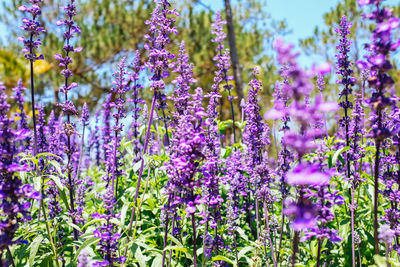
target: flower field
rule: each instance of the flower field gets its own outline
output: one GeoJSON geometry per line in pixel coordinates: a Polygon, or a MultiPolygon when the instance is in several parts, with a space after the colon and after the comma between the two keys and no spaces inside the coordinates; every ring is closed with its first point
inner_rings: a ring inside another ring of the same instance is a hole
{"type": "Polygon", "coordinates": [[[335,26],[336,50],[328,59],[305,69],[300,62],[300,53],[282,37],[274,37],[273,52],[276,69],[271,103],[262,103],[263,83],[260,66],[253,66],[246,84],[245,97],[240,99],[236,93],[231,47],[223,12],[215,12],[210,28],[213,39],[207,48],[213,55],[213,81],[209,88],[201,88],[185,41],[178,45],[170,39],[180,37],[176,24],[180,17],[171,0],[155,0],[154,9],[143,24],[146,30],[142,47],[133,54],[119,57],[117,65],[113,66],[112,87],[107,90],[106,97],[93,108],[85,104],[76,106],[74,95],[81,87],[75,79],[74,68],[77,53],[85,53],[85,48],[78,45],[84,27],[74,20],[80,9],[79,1],[63,0],[59,21],[53,22],[62,33],[63,45],[54,56],[58,66],[53,80],[58,83],[61,101],[49,111],[36,97],[41,84],[35,66],[46,58],[40,52],[47,49],[42,39],[49,30],[42,23],[41,17],[46,10],[46,0],[24,0],[19,8],[22,34],[18,39],[31,77],[25,85],[21,80],[10,89],[0,81],[0,266],[163,266],[400,266],[400,112],[393,57],[400,46],[399,34],[400,20],[383,0],[358,0],[364,22],[369,24],[368,40],[360,60],[351,60],[353,25],[344,14],[335,26]],[[328,83],[337,83],[341,93],[332,98],[325,93],[328,83]],[[222,110],[227,108],[228,120],[222,119],[222,110]],[[225,98],[227,106],[220,104],[225,98]]]}

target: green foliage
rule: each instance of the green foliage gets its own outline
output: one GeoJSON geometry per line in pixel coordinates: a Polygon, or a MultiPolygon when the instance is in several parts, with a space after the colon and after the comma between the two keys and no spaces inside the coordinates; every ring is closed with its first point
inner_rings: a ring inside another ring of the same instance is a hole
{"type": "MultiPolygon", "coordinates": [[[[14,246],[12,250],[17,266],[56,266],[50,240],[49,233],[54,241],[57,253],[62,256],[65,266],[74,266],[80,254],[84,251],[94,260],[99,260],[100,256],[96,249],[99,239],[93,236],[93,230],[105,220],[91,218],[94,212],[102,213],[103,207],[102,195],[106,184],[101,178],[104,174],[103,166],[94,166],[82,172],[82,177],[91,176],[94,184],[85,195],[84,225],[74,225],[67,216],[68,204],[67,197],[63,195],[66,189],[62,180],[66,178],[61,167],[55,160],[46,160],[55,156],[44,152],[36,157],[20,154],[20,160],[33,166],[39,163],[39,158],[44,161],[45,170],[52,172],[48,175],[37,175],[35,171],[18,173],[25,183],[39,183],[39,188],[46,189],[48,180],[52,180],[61,192],[59,200],[63,206],[63,212],[49,221],[50,233],[46,229],[46,223],[43,219],[43,214],[39,216],[39,203],[35,200],[32,207],[33,220],[20,227],[15,238],[27,241],[14,246]],[[59,234],[71,235],[74,228],[80,232],[78,241],[71,241],[59,234]]],[[[129,163],[133,161],[134,155],[127,152],[123,164],[126,175],[120,179],[119,196],[115,209],[119,215],[118,219],[113,220],[122,235],[119,241],[119,253],[128,252],[126,266],[161,266],[164,228],[160,219],[162,205],[166,203],[166,197],[163,193],[163,188],[167,181],[164,165],[169,159],[165,154],[148,156],[145,161],[146,168],[143,177],[145,185],[140,190],[133,234],[128,237],[128,228],[135,191],[138,167],[129,163]]],[[[355,193],[355,200],[358,206],[356,213],[356,230],[362,241],[356,248],[356,254],[360,257],[363,266],[385,266],[387,258],[383,255],[374,255],[372,200],[373,192],[373,177],[360,168],[361,176],[365,181],[360,184],[355,193]]],[[[343,242],[333,243],[327,240],[322,241],[322,255],[321,260],[331,266],[348,266],[351,262],[351,241],[350,218],[347,201],[350,196],[347,192],[351,185],[343,177],[333,176],[331,182],[331,190],[340,190],[347,204],[334,207],[335,220],[329,223],[338,230],[343,242]]],[[[204,257],[202,243],[198,243],[198,260],[210,267],[213,262],[222,261],[231,266],[265,266],[267,261],[271,262],[268,244],[255,240],[243,214],[236,234],[238,257],[237,265],[232,246],[231,252],[224,250],[210,259],[204,257]]],[[[165,249],[170,266],[186,266],[193,258],[192,230],[184,210],[179,212],[182,219],[180,223],[182,230],[179,235],[168,235],[168,243],[165,249]]],[[[278,249],[279,229],[272,228],[272,239],[282,266],[287,266],[290,261],[292,245],[293,230],[288,224],[283,227],[285,233],[281,247],[278,249]]],[[[344,167],[343,156],[349,147],[334,148],[344,141],[330,138],[325,141],[328,149],[323,156],[328,166],[339,169],[344,167]]],[[[305,263],[303,266],[315,266],[318,242],[315,238],[300,244],[299,262],[305,263]]],[[[368,146],[365,138],[362,142],[365,155],[361,160],[364,165],[373,160],[374,150],[373,146],[368,146]]],[[[221,224],[218,229],[225,237],[225,245],[232,245],[232,239],[226,235],[226,224],[221,224]]],[[[122,140],[121,153],[132,151],[132,143],[122,140]]],[[[274,217],[281,213],[281,202],[275,202],[271,208],[274,217]]],[[[394,251],[387,257],[392,266],[400,266],[394,251]]],[[[221,154],[224,159],[231,154],[233,147],[224,147],[221,154]]],[[[202,236],[205,230],[204,226],[199,225],[197,236],[202,236]]],[[[382,214],[388,203],[383,202],[378,211],[382,214]]],[[[219,122],[221,132],[227,122],[219,122]]],[[[226,198],[226,189],[222,189],[222,197],[226,198]]],[[[316,155],[309,155],[305,158],[312,160],[316,155]]],[[[241,144],[235,144],[236,149],[241,149],[241,144]]],[[[227,219],[223,213],[224,223],[227,219]]]]}

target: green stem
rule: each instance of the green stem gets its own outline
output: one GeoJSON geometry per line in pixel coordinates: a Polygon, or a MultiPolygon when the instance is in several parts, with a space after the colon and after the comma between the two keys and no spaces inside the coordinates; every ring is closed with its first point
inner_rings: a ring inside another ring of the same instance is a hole
{"type": "Polygon", "coordinates": [[[57,267],[59,267],[58,257],[57,252],[57,250],[54,244],[50,229],[49,223],[47,219],[46,211],[44,206],[44,202],[42,200],[41,205],[44,219],[46,223],[46,229],[49,237],[49,241],[54,255],[55,262],[57,267]]]}

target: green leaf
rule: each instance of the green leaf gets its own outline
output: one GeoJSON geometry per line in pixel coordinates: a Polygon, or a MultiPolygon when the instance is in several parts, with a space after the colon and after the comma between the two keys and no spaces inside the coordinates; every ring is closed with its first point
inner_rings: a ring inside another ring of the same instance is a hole
{"type": "Polygon", "coordinates": [[[38,251],[40,245],[44,238],[42,235],[38,235],[33,241],[31,244],[30,249],[29,262],[29,266],[35,266],[34,263],[35,258],[38,251]]]}
{"type": "Polygon", "coordinates": [[[62,174],[62,171],[60,163],[54,160],[52,160],[48,163],[50,164],[56,169],[57,173],[62,174]]]}
{"type": "Polygon", "coordinates": [[[346,147],[344,147],[336,151],[332,158],[332,166],[336,166],[337,159],[339,159],[344,166],[345,162],[342,156],[340,155],[344,152],[349,150],[350,149],[347,145],[346,147]]]}
{"type": "Polygon", "coordinates": [[[221,260],[231,264],[234,266],[236,266],[236,263],[233,261],[224,256],[220,255],[213,257],[212,260],[213,262],[217,261],[221,261],[221,260]]]}
{"type": "Polygon", "coordinates": [[[81,231],[82,231],[91,225],[97,223],[97,222],[101,222],[105,220],[106,219],[94,219],[96,220],[92,220],[86,223],[81,229],[81,231]]]}
{"type": "Polygon", "coordinates": [[[76,253],[74,257],[74,261],[76,261],[82,251],[82,250],[91,245],[99,241],[99,238],[92,236],[94,237],[91,237],[85,240],[76,252],[76,253]]]}
{"type": "Polygon", "coordinates": [[[138,260],[140,267],[145,267],[147,266],[146,262],[150,258],[143,255],[141,250],[140,247],[138,248],[137,249],[135,253],[135,259],[138,260]]]}
{"type": "Polygon", "coordinates": [[[67,194],[66,193],[67,189],[61,182],[60,178],[58,176],[54,175],[49,175],[49,177],[56,185],[58,189],[60,197],[65,205],[67,210],[69,210],[69,206],[67,198],[67,194]]]}
{"type": "Polygon", "coordinates": [[[64,220],[68,225],[75,229],[79,232],[81,232],[81,230],[79,226],[73,223],[69,220],[65,219],[67,220],[64,220]]]}
{"type": "Polygon", "coordinates": [[[180,246],[168,246],[163,250],[167,251],[170,250],[179,251],[184,253],[188,252],[188,249],[184,247],[180,246]]]}
{"type": "Polygon", "coordinates": [[[239,251],[238,255],[238,259],[242,258],[247,252],[252,251],[256,248],[249,246],[248,246],[243,248],[239,251]]]}
{"type": "Polygon", "coordinates": [[[160,257],[156,257],[153,261],[152,265],[150,266],[154,267],[157,267],[162,266],[162,256],[158,256],[160,257]]]}

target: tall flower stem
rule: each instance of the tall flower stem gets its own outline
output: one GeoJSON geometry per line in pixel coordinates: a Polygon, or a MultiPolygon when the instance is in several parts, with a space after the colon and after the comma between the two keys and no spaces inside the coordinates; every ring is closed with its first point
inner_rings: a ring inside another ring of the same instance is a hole
{"type": "MultiPolygon", "coordinates": [[[[133,221],[135,217],[136,211],[137,201],[139,193],[141,182],[144,166],[144,155],[146,154],[149,140],[151,127],[153,118],[155,105],[157,96],[157,92],[155,90],[154,95],[152,101],[148,124],[146,132],[145,140],[144,145],[142,152],[141,163],[138,175],[138,177],[135,195],[134,201],[134,205],[132,209],[130,221],[128,231],[128,239],[131,234],[132,231],[133,221]]],[[[124,254],[126,258],[128,248],[126,249],[124,254]]]]}
{"type": "Polygon", "coordinates": [[[320,239],[318,239],[318,243],[317,254],[317,265],[315,266],[320,267],[321,250],[322,246],[322,240],[320,239]]]}
{"type": "MultiPolygon", "coordinates": [[[[258,240],[259,237],[259,227],[260,229],[259,224],[259,203],[257,198],[256,196],[255,202],[255,206],[256,222],[256,236],[258,240]]],[[[255,184],[255,188],[257,188],[256,186],[255,184]]]]}
{"type": "MultiPolygon", "coordinates": [[[[167,212],[165,223],[164,235],[163,244],[163,248],[162,263],[162,267],[164,267],[165,263],[166,254],[166,250],[165,250],[167,242],[168,236],[169,217],[168,213],[167,212]]],[[[171,201],[171,196],[173,195],[170,195],[169,199],[168,197],[168,202],[167,206],[169,206],[171,201]]]]}
{"type": "MultiPolygon", "coordinates": [[[[32,116],[33,122],[34,142],[34,146],[33,151],[35,157],[37,154],[37,137],[36,118],[35,101],[34,78],[34,72],[33,65],[33,61],[31,58],[30,63],[30,71],[31,91],[31,100],[32,116]]],[[[30,37],[31,43],[32,41],[32,33],[30,37]]],[[[30,52],[31,54],[33,53],[32,48],[31,48],[30,52]]]]}
{"type": "Polygon", "coordinates": [[[10,262],[11,260],[11,265],[14,267],[16,267],[13,257],[13,256],[10,250],[9,246],[7,246],[7,251],[9,256],[10,262]]]}
{"type": "MultiPolygon", "coordinates": [[[[350,148],[350,137],[349,122],[350,124],[349,110],[353,107],[352,102],[349,101],[349,96],[352,92],[351,86],[354,86],[355,78],[350,75],[354,72],[351,68],[351,63],[348,54],[350,50],[350,46],[351,42],[348,40],[348,36],[350,33],[351,24],[347,20],[346,16],[342,16],[340,23],[340,27],[335,30],[340,34],[339,43],[337,47],[339,53],[336,55],[337,59],[337,71],[336,73],[340,75],[342,79],[337,81],[344,86],[344,87],[340,94],[340,97],[344,96],[346,100],[340,102],[340,106],[344,109],[344,116],[341,121],[345,126],[345,130],[346,146],[350,148]]],[[[351,171],[350,166],[351,164],[350,153],[346,151],[345,155],[346,163],[346,176],[348,180],[353,180],[352,183],[353,186],[349,189],[349,194],[353,197],[354,185],[354,179],[351,178],[351,171]]],[[[352,199],[350,205],[351,225],[351,229],[352,241],[354,238],[354,214],[353,203],[352,199]]],[[[352,242],[352,247],[353,267],[355,267],[355,251],[354,242],[352,242]]]]}
{"type": "MultiPolygon", "coordinates": [[[[173,216],[172,225],[172,232],[174,232],[175,228],[176,219],[176,215],[173,216]]],[[[170,249],[169,258],[168,264],[167,266],[169,267],[171,263],[172,257],[172,252],[170,249]]],[[[170,245],[172,245],[172,239],[170,242],[170,245]]],[[[164,244],[164,248],[165,250],[165,246],[164,244]]]]}
{"type": "Polygon", "coordinates": [[[296,259],[296,255],[298,250],[299,238],[300,233],[299,231],[295,231],[294,233],[293,244],[292,251],[291,266],[294,267],[295,265],[296,259]]]}
{"type": "Polygon", "coordinates": [[[84,148],[85,148],[84,144],[85,140],[84,138],[85,134],[85,127],[86,129],[85,125],[83,125],[82,132],[81,145],[80,149],[80,153],[79,160],[76,173],[76,176],[77,180],[80,174],[80,170],[82,163],[84,152],[84,148]]]}
{"type": "Polygon", "coordinates": [[[197,244],[196,229],[195,214],[192,214],[191,217],[193,233],[193,261],[194,267],[197,267],[197,244]]]}
{"type": "MultiPolygon", "coordinates": [[[[224,67],[223,72],[223,78],[225,82],[225,86],[228,90],[228,99],[230,103],[230,108],[232,120],[233,141],[235,144],[236,142],[236,129],[234,112],[233,101],[233,97],[231,94],[231,87],[228,83],[228,78],[227,71],[224,67]]],[[[219,55],[221,58],[223,57],[222,52],[223,51],[219,50],[219,55]]]]}
{"type": "Polygon", "coordinates": [[[282,247],[282,243],[283,231],[285,219],[284,213],[283,211],[285,207],[283,201],[284,203],[285,199],[282,199],[282,206],[281,219],[280,232],[279,241],[279,245],[277,253],[277,262],[279,262],[280,255],[280,251],[282,247]]]}
{"type": "Polygon", "coordinates": [[[352,186],[351,195],[351,205],[350,209],[351,215],[351,224],[352,242],[352,261],[353,267],[357,266],[356,265],[355,258],[355,237],[354,235],[355,231],[354,227],[355,211],[354,190],[355,192],[354,184],[353,182],[352,186]]]}
{"type": "MultiPolygon", "coordinates": [[[[69,0],[67,5],[63,8],[66,14],[66,19],[57,21],[57,26],[66,25],[66,30],[63,35],[65,44],[63,48],[65,54],[64,58],[61,54],[55,54],[54,58],[60,62],[59,66],[64,67],[60,74],[64,76],[64,85],[59,89],[65,95],[65,99],[64,103],[60,105],[64,114],[66,117],[66,123],[64,123],[64,130],[67,140],[66,148],[67,162],[66,166],[67,178],[70,202],[70,214],[73,223],[76,223],[75,212],[74,190],[75,184],[74,177],[72,176],[73,172],[72,159],[73,151],[71,139],[72,135],[76,134],[76,131],[71,122],[71,115],[76,115],[77,112],[73,102],[68,99],[68,92],[73,88],[77,87],[78,83],[70,83],[69,79],[73,74],[69,67],[72,62],[70,55],[70,52],[79,52],[83,49],[80,47],[75,48],[71,43],[71,39],[75,33],[81,33],[80,27],[76,26],[73,18],[76,14],[75,0],[69,0]]],[[[78,231],[74,228],[74,239],[78,241],[78,231]]]]}
{"type": "Polygon", "coordinates": [[[376,140],[376,144],[375,148],[376,150],[375,154],[374,173],[374,208],[373,212],[374,214],[374,244],[375,254],[379,254],[380,249],[379,248],[378,227],[379,229],[378,218],[378,204],[379,190],[378,192],[379,185],[378,181],[379,177],[379,167],[380,163],[379,152],[381,144],[380,140],[376,140]]]}
{"type": "Polygon", "coordinates": [[[49,223],[47,219],[46,210],[44,205],[44,201],[41,201],[41,206],[43,214],[43,215],[45,222],[46,228],[49,238],[50,245],[53,253],[55,262],[57,267],[59,267],[59,265],[57,251],[56,247],[55,247],[53,239],[51,233],[49,223]]]}
{"type": "Polygon", "coordinates": [[[274,246],[271,237],[271,230],[270,232],[268,213],[267,204],[265,200],[264,203],[264,211],[265,221],[268,238],[270,245],[271,255],[273,262],[274,267],[277,267],[277,263],[275,257],[274,250],[274,246]]]}

